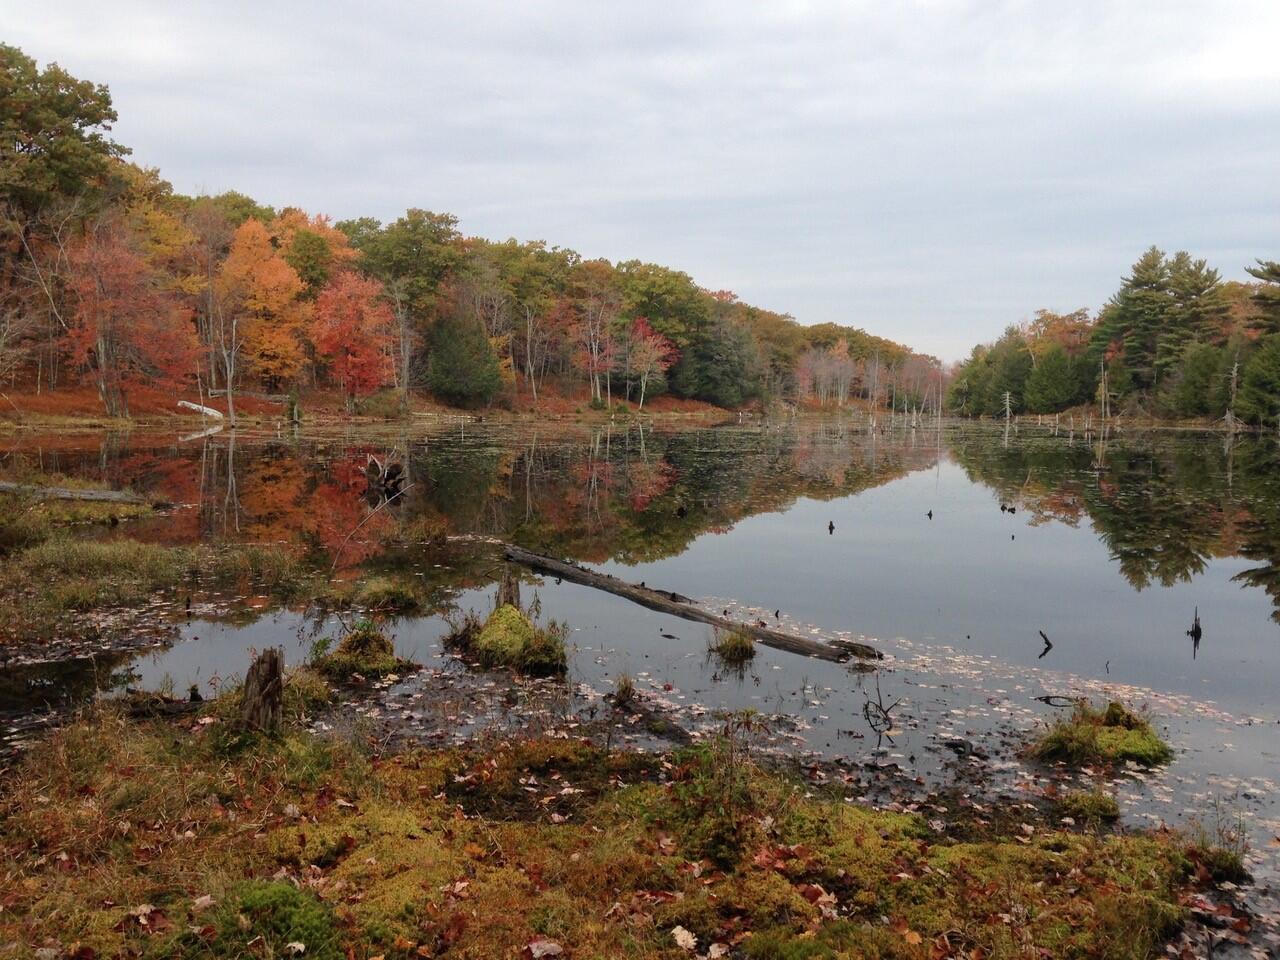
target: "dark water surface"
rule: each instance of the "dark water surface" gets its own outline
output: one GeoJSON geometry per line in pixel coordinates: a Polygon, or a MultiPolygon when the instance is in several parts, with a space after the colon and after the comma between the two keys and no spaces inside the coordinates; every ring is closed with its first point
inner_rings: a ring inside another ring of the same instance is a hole
{"type": "MultiPolygon", "coordinates": [[[[1276,440],[1187,433],[1124,433],[1102,440],[1026,426],[1012,435],[971,425],[877,434],[855,424],[799,422],[767,427],[730,426],[681,430],[458,424],[295,438],[248,434],[181,440],[171,434],[26,439],[12,443],[4,458],[156,493],[180,505],[170,515],[101,533],[177,542],[221,539],[299,543],[341,579],[360,566],[415,580],[435,609],[394,623],[398,647],[433,670],[394,685],[360,709],[410,729],[440,704],[439,679],[473,688],[446,707],[452,730],[436,721],[430,737],[456,740],[486,721],[475,688],[499,689],[497,680],[472,678],[440,648],[447,610],[487,609],[499,563],[493,547],[439,538],[472,535],[512,541],[818,638],[863,638],[887,652],[885,669],[873,675],[765,649],[739,677],[707,657],[708,628],[657,614],[585,587],[530,580],[544,613],[572,627],[570,698],[589,706],[623,673],[690,727],[710,725],[715,708],[753,706],[776,718],[778,744],[837,758],[894,762],[933,777],[945,769],[948,738],[1016,738],[1053,711],[1032,698],[1044,694],[1116,695],[1148,707],[1180,753],[1167,772],[1126,778],[1120,792],[1134,816],[1178,822],[1221,797],[1248,816],[1260,850],[1279,832],[1273,798],[1280,750],[1280,452],[1276,440]],[[367,494],[362,470],[369,453],[405,462],[411,486],[389,506],[367,494]],[[864,705],[874,699],[896,706],[888,738],[870,724],[864,705]],[[1197,611],[1204,629],[1198,646],[1187,634],[1197,611]]],[[[252,650],[281,643],[290,662],[304,660],[314,636],[334,633],[337,624],[292,609],[179,624],[173,645],[110,663],[133,686],[185,688],[242,673],[252,650]]],[[[112,670],[95,666],[13,668],[0,691],[0,710],[90,694],[112,670]]],[[[1036,777],[1009,754],[992,762],[1011,779],[1036,777]]]]}

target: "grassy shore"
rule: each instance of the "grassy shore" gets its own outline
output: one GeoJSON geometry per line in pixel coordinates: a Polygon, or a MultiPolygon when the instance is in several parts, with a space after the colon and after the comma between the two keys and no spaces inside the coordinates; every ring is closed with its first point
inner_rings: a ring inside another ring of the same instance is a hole
{"type": "MultiPolygon", "coordinates": [[[[686,957],[694,955],[762,958],[985,956],[1154,956],[1183,917],[1178,897],[1190,874],[1181,841],[1170,834],[1142,836],[1027,828],[1016,834],[954,843],[915,815],[883,812],[812,793],[806,785],[755,765],[742,745],[721,739],[667,757],[604,751],[583,741],[539,740],[487,743],[484,750],[415,751],[385,758],[367,753],[357,732],[321,738],[293,723],[275,738],[237,732],[233,710],[216,702],[183,722],[132,721],[109,705],[52,734],[6,777],[0,793],[1,874],[6,877],[0,936],[22,955],[180,957],[686,957]]],[[[304,717],[310,701],[299,695],[290,715],[304,717]]]]}

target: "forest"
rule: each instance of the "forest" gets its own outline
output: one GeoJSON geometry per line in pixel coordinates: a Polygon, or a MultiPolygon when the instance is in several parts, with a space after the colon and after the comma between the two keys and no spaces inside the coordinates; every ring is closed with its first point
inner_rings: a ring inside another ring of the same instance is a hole
{"type": "Polygon", "coordinates": [[[235,422],[237,394],[283,401],[317,389],[331,391],[348,413],[404,414],[418,394],[458,407],[534,405],[549,391],[601,409],[622,401],[642,410],[647,398],[664,393],[726,407],[779,399],[831,406],[864,396],[872,403],[935,408],[941,403],[943,370],[936,360],[856,328],[828,323],[804,327],[789,315],[750,305],[729,291],[704,289],[679,270],[634,260],[612,263],[539,241],[494,241],[464,235],[455,216],[412,207],[389,223],[369,216],[338,221],[293,207],[274,208],[236,191],[204,196],[183,196],[153,169],[129,161],[130,150],[110,137],[117,115],[107,86],[75,78],[56,64],[40,65],[16,47],[0,45],[0,360],[0,384],[24,395],[90,386],[108,417],[128,417],[130,392],[157,388],[223,408],[235,422]]]}
{"type": "Polygon", "coordinates": [[[1218,270],[1182,251],[1170,256],[1153,246],[1142,254],[1106,305],[1093,317],[1086,308],[1065,314],[1040,309],[1031,321],[1009,327],[995,343],[979,345],[955,371],[948,392],[948,407],[957,414],[975,416],[1057,413],[1082,404],[1094,404],[1105,414],[1124,413],[1160,418],[1225,420],[1229,426],[1240,420],[1256,425],[1275,425],[1280,414],[1280,263],[1260,259],[1246,269],[1254,282],[1223,281],[1218,270]]]}

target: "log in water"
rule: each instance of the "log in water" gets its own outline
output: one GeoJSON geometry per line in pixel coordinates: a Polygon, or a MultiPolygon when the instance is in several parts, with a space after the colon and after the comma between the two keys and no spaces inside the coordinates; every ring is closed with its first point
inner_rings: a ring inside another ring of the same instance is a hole
{"type": "Polygon", "coordinates": [[[859,642],[842,641],[838,644],[821,642],[788,634],[757,624],[735,621],[706,611],[694,605],[690,599],[674,592],[650,588],[642,584],[630,584],[610,575],[598,573],[578,565],[535,553],[513,545],[504,545],[504,552],[507,559],[532,569],[549,573],[568,581],[606,591],[651,609],[687,620],[701,622],[727,630],[744,633],[772,648],[835,662],[843,662],[854,656],[866,659],[882,659],[882,654],[873,647],[859,642]]]}
{"type": "Polygon", "coordinates": [[[78,489],[29,485],[10,482],[0,482],[0,493],[9,493],[34,497],[40,499],[58,499],[143,505],[150,504],[158,506],[163,504],[155,503],[138,494],[126,491],[87,489],[78,489]]]}

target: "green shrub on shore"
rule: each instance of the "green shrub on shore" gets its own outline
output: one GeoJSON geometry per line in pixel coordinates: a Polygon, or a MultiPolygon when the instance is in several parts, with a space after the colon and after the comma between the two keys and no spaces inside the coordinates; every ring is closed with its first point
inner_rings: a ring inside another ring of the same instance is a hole
{"type": "Polygon", "coordinates": [[[1115,701],[1110,702],[1105,709],[1099,709],[1082,700],[1073,709],[1071,715],[1055,722],[1048,731],[1029,747],[1028,754],[1035,759],[1050,761],[1063,761],[1074,765],[1098,762],[1116,763],[1130,761],[1149,768],[1166,762],[1173,757],[1172,749],[1158,735],[1147,720],[1115,701]]]}

